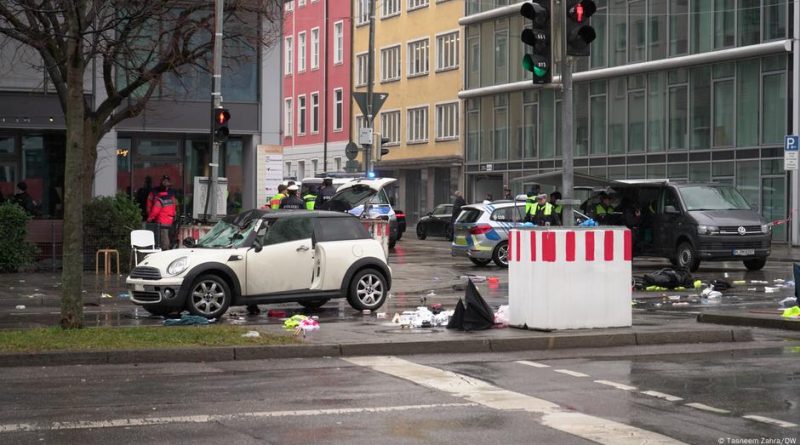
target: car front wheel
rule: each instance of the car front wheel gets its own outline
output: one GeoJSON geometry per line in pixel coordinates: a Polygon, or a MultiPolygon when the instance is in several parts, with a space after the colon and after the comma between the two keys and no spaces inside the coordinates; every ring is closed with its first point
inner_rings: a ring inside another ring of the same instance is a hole
{"type": "Polygon", "coordinates": [[[207,318],[218,318],[227,311],[232,299],[232,295],[228,285],[223,279],[216,275],[208,274],[197,278],[192,285],[191,290],[187,304],[189,310],[192,314],[201,316],[207,318]]]}
{"type": "Polygon", "coordinates": [[[685,268],[691,272],[694,272],[698,270],[700,262],[696,251],[691,244],[687,242],[683,242],[678,247],[675,256],[675,262],[677,266],[685,268]]]}
{"type": "Polygon", "coordinates": [[[348,301],[353,308],[360,311],[365,310],[375,310],[381,307],[386,300],[388,291],[386,280],[381,272],[375,269],[369,268],[357,272],[351,281],[349,288],[348,301]]]}
{"type": "Polygon", "coordinates": [[[419,224],[418,224],[416,228],[416,230],[417,238],[421,240],[425,240],[427,236],[426,230],[425,229],[423,225],[419,224]]]}

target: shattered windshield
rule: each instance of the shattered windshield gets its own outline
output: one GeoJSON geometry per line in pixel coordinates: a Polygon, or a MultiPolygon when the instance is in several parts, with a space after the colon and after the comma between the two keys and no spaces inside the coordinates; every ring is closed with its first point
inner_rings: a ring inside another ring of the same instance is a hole
{"type": "Polygon", "coordinates": [[[686,186],[679,189],[688,210],[748,210],[752,209],[743,196],[733,186],[686,186]]]}
{"type": "Polygon", "coordinates": [[[220,221],[206,234],[199,239],[195,246],[201,248],[236,248],[241,246],[251,232],[257,229],[261,221],[259,218],[251,218],[243,220],[239,218],[227,217],[220,221]]]}

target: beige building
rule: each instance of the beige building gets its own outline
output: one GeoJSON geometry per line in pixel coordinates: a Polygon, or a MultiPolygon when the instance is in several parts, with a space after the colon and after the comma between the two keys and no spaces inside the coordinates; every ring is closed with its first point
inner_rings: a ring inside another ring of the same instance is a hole
{"type": "MultiPolygon", "coordinates": [[[[374,166],[378,176],[399,178],[392,193],[396,207],[405,211],[410,225],[438,204],[452,201],[451,193],[460,187],[463,159],[461,113],[458,93],[462,88],[461,30],[458,21],[464,10],[463,2],[452,0],[383,0],[376,2],[375,37],[374,92],[388,93],[388,98],[374,119],[374,130],[391,141],[383,146],[391,150],[374,166]]],[[[369,0],[353,0],[353,92],[367,92],[369,33],[369,0]]],[[[366,119],[354,104],[351,140],[358,140],[358,130],[366,125],[366,119]]]]}

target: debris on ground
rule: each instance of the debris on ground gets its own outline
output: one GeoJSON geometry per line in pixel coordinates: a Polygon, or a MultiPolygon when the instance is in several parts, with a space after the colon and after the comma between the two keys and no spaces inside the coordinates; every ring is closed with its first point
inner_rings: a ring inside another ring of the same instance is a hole
{"type": "Polygon", "coordinates": [[[782,317],[789,318],[800,318],[800,306],[794,306],[792,307],[784,310],[782,314],[782,317]]]}
{"type": "Polygon", "coordinates": [[[130,297],[130,296],[129,292],[121,292],[117,294],[117,297],[121,299],[129,299],[130,297]]]}
{"type": "Polygon", "coordinates": [[[100,299],[109,299],[113,298],[113,296],[107,293],[101,293],[100,299]]]}
{"type": "Polygon", "coordinates": [[[22,310],[26,309],[26,306],[25,305],[18,305],[14,308],[18,310],[22,310]]]}
{"type": "Polygon", "coordinates": [[[207,325],[216,322],[216,318],[209,319],[200,316],[187,314],[181,314],[181,318],[172,318],[164,320],[164,326],[189,325],[207,325]]]}
{"type": "Polygon", "coordinates": [[[503,328],[508,326],[510,318],[509,307],[508,305],[501,305],[495,313],[494,316],[494,323],[496,328],[503,328]]]}
{"type": "Polygon", "coordinates": [[[242,334],[242,337],[251,338],[255,338],[260,337],[260,333],[257,331],[253,331],[251,330],[244,334],[242,334]]]}
{"type": "Polygon", "coordinates": [[[303,333],[304,337],[307,332],[321,329],[320,328],[319,321],[317,316],[310,317],[298,314],[289,318],[284,321],[284,328],[288,330],[293,330],[296,335],[303,333]]]}
{"type": "Polygon", "coordinates": [[[448,323],[454,311],[441,311],[435,314],[425,306],[421,306],[413,311],[404,311],[399,314],[395,314],[391,323],[399,324],[402,328],[412,327],[410,328],[425,328],[446,326],[448,323]]]}
{"type": "Polygon", "coordinates": [[[492,328],[494,324],[494,313],[482,297],[471,279],[468,283],[463,303],[460,298],[453,315],[447,325],[447,329],[454,329],[466,331],[483,330],[492,328]]]}
{"type": "Polygon", "coordinates": [[[283,310],[269,309],[267,312],[267,317],[272,318],[283,318],[287,317],[287,312],[283,310]]]}

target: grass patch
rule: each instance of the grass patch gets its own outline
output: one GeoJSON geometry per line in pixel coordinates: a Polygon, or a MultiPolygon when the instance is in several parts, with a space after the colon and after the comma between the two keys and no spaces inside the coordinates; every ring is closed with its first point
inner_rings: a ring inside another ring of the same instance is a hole
{"type": "Polygon", "coordinates": [[[107,350],[190,348],[212,347],[217,346],[276,345],[296,344],[301,342],[292,335],[275,335],[260,331],[260,337],[242,337],[246,332],[257,329],[239,326],[221,325],[205,325],[207,326],[135,327],[96,327],[80,329],[66,330],[56,327],[16,330],[0,330],[0,352],[84,351],[107,350]]]}

